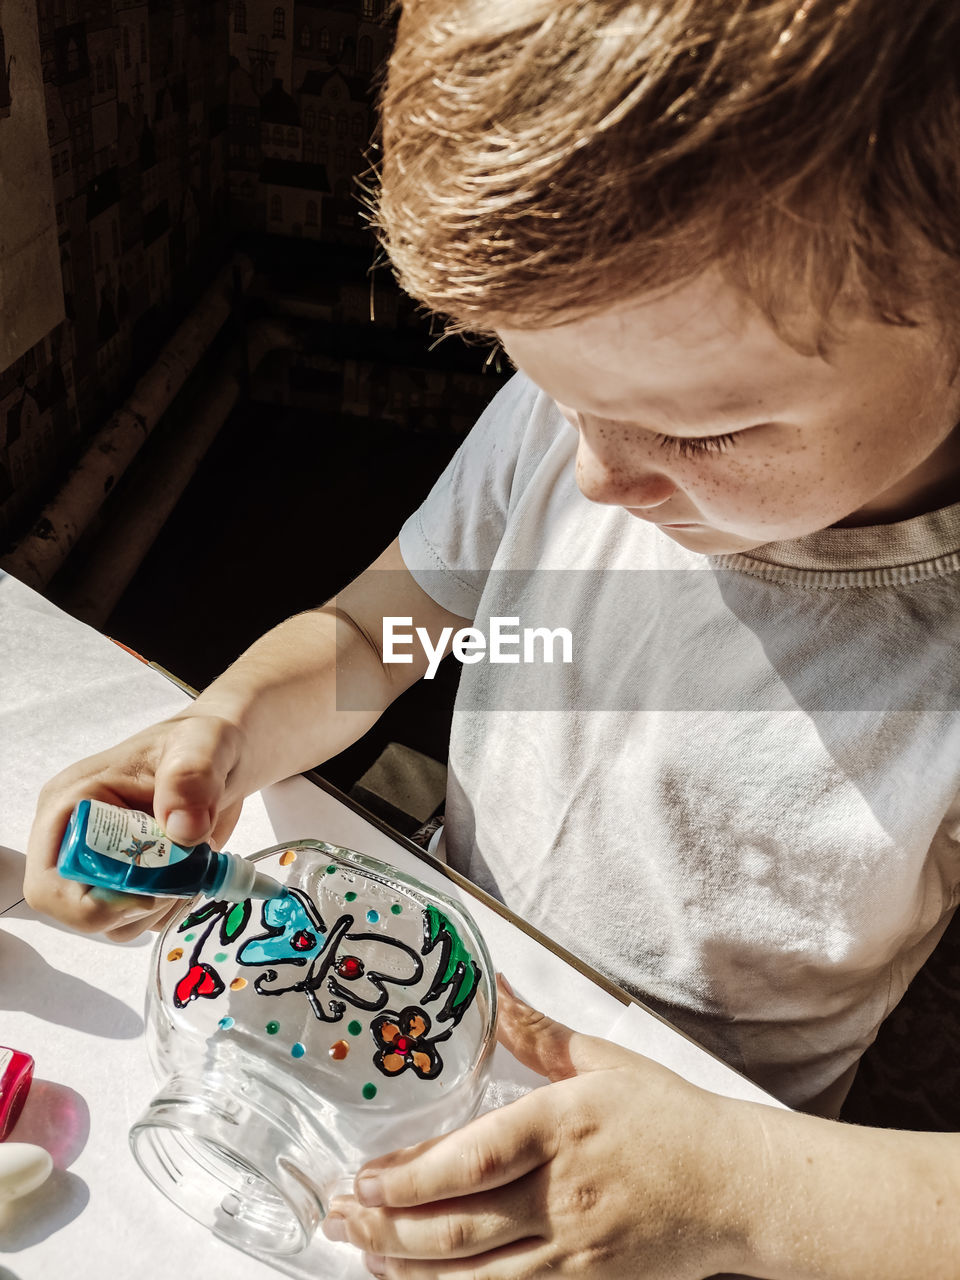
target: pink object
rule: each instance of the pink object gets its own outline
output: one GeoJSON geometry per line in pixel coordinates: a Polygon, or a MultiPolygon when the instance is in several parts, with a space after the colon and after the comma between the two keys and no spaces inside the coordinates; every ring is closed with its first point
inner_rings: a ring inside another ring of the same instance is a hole
{"type": "Polygon", "coordinates": [[[33,1074],[34,1060],[28,1054],[12,1049],[0,1046],[0,1142],[6,1139],[16,1123],[28,1094],[33,1074]]]}

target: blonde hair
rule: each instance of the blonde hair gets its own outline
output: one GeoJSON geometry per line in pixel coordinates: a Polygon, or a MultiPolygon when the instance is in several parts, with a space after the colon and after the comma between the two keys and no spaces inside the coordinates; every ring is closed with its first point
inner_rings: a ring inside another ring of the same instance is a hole
{"type": "Polygon", "coordinates": [[[550,327],[692,278],[714,265],[755,300],[782,333],[807,302],[822,323],[814,343],[821,343],[843,299],[893,323],[908,324],[930,310],[957,318],[960,269],[960,4],[953,0],[755,0],[406,0],[382,92],[382,171],[374,218],[403,288],[459,331],[550,327]]]}

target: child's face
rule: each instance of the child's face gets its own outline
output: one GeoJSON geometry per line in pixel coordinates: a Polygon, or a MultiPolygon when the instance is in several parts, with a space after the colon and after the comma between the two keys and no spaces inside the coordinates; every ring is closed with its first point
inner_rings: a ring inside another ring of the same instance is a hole
{"type": "Polygon", "coordinates": [[[680,544],[705,554],[744,551],[764,543],[795,538],[841,522],[859,525],[887,523],[946,505],[960,497],[960,379],[954,379],[956,358],[933,325],[908,330],[865,319],[851,319],[828,359],[801,354],[781,340],[756,307],[717,277],[704,277],[678,290],[544,331],[500,330],[500,338],[513,361],[553,398],[580,434],[575,474],[581,491],[592,501],[622,506],[636,517],[655,523],[680,544]]]}

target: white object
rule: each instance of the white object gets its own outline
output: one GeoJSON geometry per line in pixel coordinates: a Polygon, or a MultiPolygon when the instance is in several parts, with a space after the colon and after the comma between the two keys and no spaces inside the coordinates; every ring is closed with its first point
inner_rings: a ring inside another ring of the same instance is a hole
{"type": "Polygon", "coordinates": [[[443,853],[449,865],[504,902],[508,909],[664,1013],[667,1019],[789,1105],[835,1115],[858,1058],[940,938],[954,909],[960,793],[960,669],[955,661],[960,565],[960,503],[884,526],[831,528],[738,555],[712,556],[685,549],[652,524],[617,506],[587,501],[575,483],[578,436],[546,395],[520,374],[497,396],[399,538],[405,566],[432,599],[489,635],[495,618],[518,617],[525,628],[571,631],[574,661],[463,666],[450,735],[443,853]]]}
{"type": "Polygon", "coordinates": [[[33,1144],[7,1142],[0,1145],[0,1204],[22,1197],[41,1186],[48,1178],[53,1168],[52,1158],[46,1150],[33,1144]]]}
{"type": "MultiPolygon", "coordinates": [[[[242,1280],[289,1280],[287,1263],[275,1257],[268,1263],[238,1251],[178,1210],[139,1173],[129,1151],[126,1133],[151,1098],[152,1084],[141,1030],[144,992],[153,972],[150,935],[118,947],[100,937],[54,927],[22,902],[23,856],[40,787],[55,772],[183,709],[189,699],[175,685],[9,576],[0,575],[0,770],[4,801],[0,809],[0,926],[3,936],[0,990],[4,1043],[29,1046],[42,1080],[57,1084],[64,1122],[70,1110],[77,1126],[57,1165],[56,1187],[14,1202],[1,1221],[0,1276],[5,1258],[19,1280],[96,1280],[129,1274],[134,1257],[137,1280],[206,1275],[242,1280]]],[[[649,1055],[704,1089],[770,1103],[755,1086],[640,1009],[628,1029],[623,1002],[469,893],[464,898],[488,943],[496,965],[526,1000],[557,1018],[574,1009],[577,1030],[614,1039],[649,1055]]],[[[249,798],[229,843],[241,855],[312,832],[397,866],[449,893],[450,880],[319,787],[297,777],[249,798]]],[[[357,1250],[317,1234],[311,1246],[295,1259],[299,1272],[329,1280],[370,1280],[357,1250]]],[[[491,1069],[500,1099],[512,1098],[538,1080],[499,1046],[491,1069]]],[[[24,1127],[41,1100],[36,1081],[24,1112],[24,1127]]]]}

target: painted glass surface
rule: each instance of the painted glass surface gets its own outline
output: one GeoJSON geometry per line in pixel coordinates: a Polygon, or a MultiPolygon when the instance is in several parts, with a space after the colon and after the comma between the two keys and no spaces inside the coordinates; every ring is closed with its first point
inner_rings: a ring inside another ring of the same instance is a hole
{"type": "Polygon", "coordinates": [[[257,868],[284,883],[284,895],[264,902],[200,900],[169,926],[158,944],[155,987],[148,996],[149,1045],[157,1076],[166,1083],[132,1133],[134,1151],[144,1168],[171,1198],[223,1236],[251,1251],[295,1252],[310,1236],[332,1191],[343,1188],[365,1159],[455,1128],[475,1114],[484,1090],[496,1014],[490,960],[476,927],[459,904],[385,865],[323,842],[301,841],[258,857],[257,868]],[[264,1228],[263,1204],[290,1206],[282,1170],[297,1167],[300,1187],[312,1190],[316,1206],[290,1210],[300,1227],[264,1228]],[[184,1149],[205,1172],[183,1166],[184,1149]],[[170,1168],[187,1169],[177,1184],[170,1168]]]}

